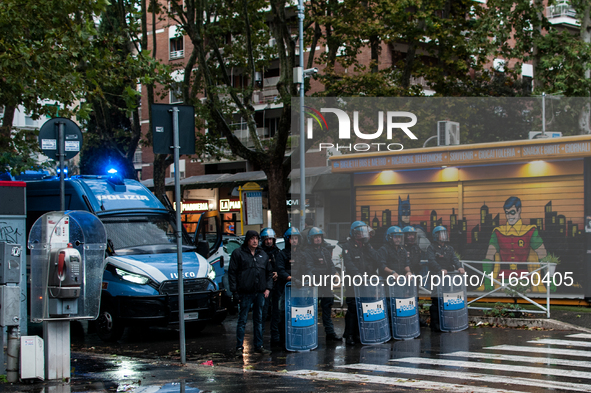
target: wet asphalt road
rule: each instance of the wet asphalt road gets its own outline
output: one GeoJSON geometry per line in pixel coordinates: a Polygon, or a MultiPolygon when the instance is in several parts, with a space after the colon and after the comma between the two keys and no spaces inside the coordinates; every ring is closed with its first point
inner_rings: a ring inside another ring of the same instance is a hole
{"type": "MultiPolygon", "coordinates": [[[[591,348],[591,336],[585,340],[567,337],[581,332],[492,328],[473,328],[457,333],[436,333],[421,327],[421,338],[405,341],[392,341],[378,346],[347,346],[343,343],[326,343],[321,324],[318,349],[310,352],[299,353],[276,351],[267,356],[252,353],[252,327],[249,319],[243,359],[234,356],[236,316],[228,318],[222,325],[210,326],[201,332],[187,332],[186,344],[187,366],[180,365],[178,331],[171,329],[129,329],[117,344],[105,344],[93,333],[87,333],[79,326],[72,327],[72,381],[68,384],[40,384],[3,386],[5,392],[29,391],[34,392],[111,392],[118,391],[141,392],[227,392],[386,391],[425,390],[470,391],[509,391],[540,392],[547,387],[554,391],[591,391],[591,371],[587,376],[586,369],[591,351],[572,356],[568,351],[586,351],[587,343],[591,348]],[[516,351],[487,351],[482,348],[500,345],[521,347],[516,351]],[[491,354],[518,357],[498,360],[477,357],[491,354]],[[543,340],[573,340],[576,345],[557,344],[543,340]],[[554,375],[545,375],[548,371],[531,367],[548,367],[552,366],[554,375]],[[524,378],[519,384],[509,383],[513,378],[524,378]],[[200,364],[212,360],[214,367],[200,364]],[[557,364],[573,360],[575,364],[557,364]],[[453,352],[462,354],[449,356],[453,352]]],[[[334,322],[338,333],[344,330],[344,319],[338,317],[334,322]]],[[[265,346],[270,342],[266,329],[265,346]]]]}

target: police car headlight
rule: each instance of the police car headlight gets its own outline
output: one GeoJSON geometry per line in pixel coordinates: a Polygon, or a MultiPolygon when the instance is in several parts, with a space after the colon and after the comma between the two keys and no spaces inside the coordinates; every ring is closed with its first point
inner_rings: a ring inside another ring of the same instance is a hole
{"type": "Polygon", "coordinates": [[[124,280],[137,284],[144,285],[148,283],[149,282],[149,278],[145,276],[129,272],[122,269],[116,268],[115,267],[116,274],[124,280]]]}
{"type": "Polygon", "coordinates": [[[209,265],[208,275],[207,273],[207,275],[209,279],[213,281],[216,277],[216,273],[215,270],[212,265],[209,265]]]}

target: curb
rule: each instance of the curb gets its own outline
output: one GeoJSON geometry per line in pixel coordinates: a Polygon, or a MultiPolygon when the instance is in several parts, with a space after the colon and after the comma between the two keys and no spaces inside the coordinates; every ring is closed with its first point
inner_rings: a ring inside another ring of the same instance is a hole
{"type": "Polygon", "coordinates": [[[493,317],[469,316],[469,322],[472,322],[476,324],[481,323],[486,323],[492,325],[497,325],[516,328],[519,327],[538,328],[558,330],[573,330],[591,333],[591,329],[578,326],[552,319],[538,319],[516,318],[503,318],[493,317]]]}

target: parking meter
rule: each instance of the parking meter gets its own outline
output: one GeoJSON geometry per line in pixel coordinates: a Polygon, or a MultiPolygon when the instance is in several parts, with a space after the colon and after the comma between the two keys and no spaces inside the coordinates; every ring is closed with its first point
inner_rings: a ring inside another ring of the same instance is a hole
{"type": "Polygon", "coordinates": [[[39,218],[31,228],[28,245],[31,251],[31,322],[53,320],[94,319],[98,316],[106,245],[106,231],[100,220],[90,213],[83,211],[68,211],[64,212],[49,212],[39,218]]]}

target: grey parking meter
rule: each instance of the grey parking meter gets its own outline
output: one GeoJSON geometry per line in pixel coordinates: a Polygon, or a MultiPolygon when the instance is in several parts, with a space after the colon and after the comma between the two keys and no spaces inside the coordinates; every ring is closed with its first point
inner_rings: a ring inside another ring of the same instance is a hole
{"type": "Polygon", "coordinates": [[[104,257],[106,246],[106,232],[104,226],[96,216],[84,211],[67,211],[65,212],[49,212],[40,217],[33,226],[29,234],[28,246],[31,251],[31,308],[30,317],[32,322],[55,320],[96,319],[99,314],[101,287],[104,265],[104,257]]]}

